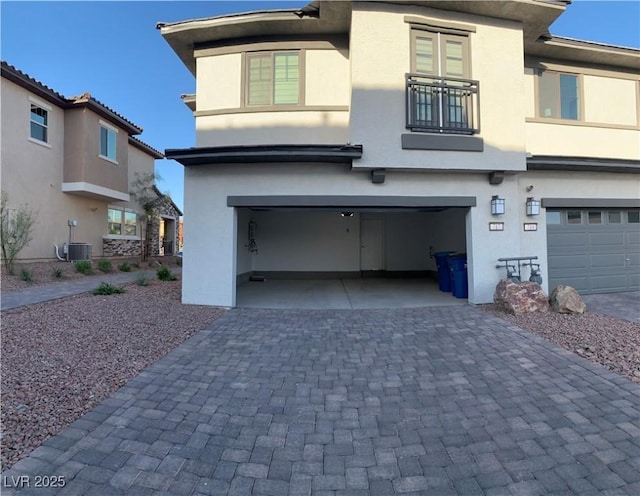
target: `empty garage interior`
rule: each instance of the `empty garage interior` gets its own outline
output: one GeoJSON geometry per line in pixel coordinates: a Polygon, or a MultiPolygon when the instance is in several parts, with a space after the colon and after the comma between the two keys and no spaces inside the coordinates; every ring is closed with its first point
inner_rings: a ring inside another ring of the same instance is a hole
{"type": "Polygon", "coordinates": [[[237,273],[238,289],[252,284],[251,291],[269,291],[269,285],[249,280],[251,276],[263,276],[268,281],[281,281],[278,287],[282,288],[286,281],[310,281],[343,280],[347,285],[362,284],[384,284],[381,279],[394,280],[386,286],[379,286],[377,291],[422,290],[428,288],[436,293],[437,288],[435,259],[430,255],[439,251],[466,252],[466,216],[469,208],[432,207],[419,209],[397,208],[344,208],[338,209],[310,208],[237,208],[237,273]]]}

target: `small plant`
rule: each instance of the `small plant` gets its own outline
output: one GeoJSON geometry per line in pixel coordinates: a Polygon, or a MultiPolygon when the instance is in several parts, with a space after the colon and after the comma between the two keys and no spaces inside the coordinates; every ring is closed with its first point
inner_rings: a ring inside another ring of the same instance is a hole
{"type": "Polygon", "coordinates": [[[124,262],[118,266],[118,269],[123,272],[130,272],[131,270],[131,266],[129,263],[125,262],[124,262]]]}
{"type": "Polygon", "coordinates": [[[53,268],[52,271],[52,278],[57,279],[62,279],[64,276],[63,270],[60,268],[53,268]]]}
{"type": "Polygon", "coordinates": [[[90,275],[94,272],[93,271],[92,265],[90,260],[80,260],[75,263],[75,266],[76,272],[86,275],[90,275]]]}
{"type": "Polygon", "coordinates": [[[111,261],[107,259],[100,259],[97,264],[99,270],[105,273],[111,272],[113,270],[113,266],[111,261]]]}
{"type": "Polygon", "coordinates": [[[20,273],[20,277],[22,281],[28,282],[32,282],[33,280],[33,272],[30,270],[26,268],[22,268],[20,273]]]}
{"type": "Polygon", "coordinates": [[[137,269],[141,268],[140,267],[139,263],[135,262],[136,263],[132,263],[131,266],[132,268],[137,270],[137,269]]]}
{"type": "Polygon", "coordinates": [[[99,286],[91,292],[94,295],[108,295],[125,293],[126,291],[124,287],[120,286],[116,286],[105,282],[101,282],[99,286]]]}
{"type": "Polygon", "coordinates": [[[181,267],[182,265],[182,257],[178,257],[180,258],[177,258],[176,262],[177,266],[181,267]]]}
{"type": "Polygon", "coordinates": [[[150,282],[150,278],[146,272],[142,272],[137,275],[135,281],[138,286],[148,286],[150,282]]]}
{"type": "Polygon", "coordinates": [[[177,276],[172,273],[170,269],[166,266],[162,265],[156,272],[158,279],[162,281],[173,281],[177,280],[177,276]]]}

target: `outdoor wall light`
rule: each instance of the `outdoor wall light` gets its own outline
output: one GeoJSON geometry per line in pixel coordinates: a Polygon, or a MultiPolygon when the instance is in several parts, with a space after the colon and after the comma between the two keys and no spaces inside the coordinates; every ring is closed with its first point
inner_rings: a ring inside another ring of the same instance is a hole
{"type": "Polygon", "coordinates": [[[352,217],[354,215],[353,212],[341,212],[341,216],[344,217],[352,217]]]}
{"type": "Polygon", "coordinates": [[[540,210],[541,202],[538,200],[536,200],[532,197],[528,197],[526,201],[526,215],[529,216],[539,215],[540,214],[540,210]]]}
{"type": "Polygon", "coordinates": [[[498,197],[500,196],[494,195],[491,200],[491,214],[494,215],[501,215],[505,213],[505,199],[498,197]]]}

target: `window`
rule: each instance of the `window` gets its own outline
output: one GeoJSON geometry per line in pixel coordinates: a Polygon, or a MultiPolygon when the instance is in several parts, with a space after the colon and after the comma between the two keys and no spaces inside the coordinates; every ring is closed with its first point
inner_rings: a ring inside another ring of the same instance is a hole
{"type": "Polygon", "coordinates": [[[640,223],[640,211],[628,211],[627,214],[627,222],[630,224],[635,224],[640,223]]]}
{"type": "Polygon", "coordinates": [[[598,211],[589,211],[588,214],[588,223],[591,224],[601,224],[602,222],[602,212],[598,211]]]}
{"type": "Polygon", "coordinates": [[[250,53],[246,55],[247,72],[246,95],[246,105],[251,106],[296,105],[302,104],[300,87],[301,83],[300,52],[294,51],[282,52],[268,52],[250,53]]]}
{"type": "Polygon", "coordinates": [[[45,109],[31,102],[30,109],[30,137],[39,141],[47,143],[48,141],[48,110],[45,109]]]}
{"type": "Polygon", "coordinates": [[[414,29],[411,33],[412,39],[412,47],[411,74],[408,78],[408,95],[409,113],[407,127],[413,130],[432,132],[447,132],[471,134],[477,131],[477,97],[478,91],[477,82],[468,80],[470,72],[468,36],[461,34],[453,34],[414,29]]]}
{"type": "Polygon", "coordinates": [[[620,224],[621,222],[621,212],[619,211],[609,211],[608,214],[608,223],[611,224],[620,224]]]}
{"type": "Polygon", "coordinates": [[[567,214],[567,223],[570,224],[581,224],[582,222],[582,212],[580,211],[568,211],[567,214]]]}
{"type": "Polygon", "coordinates": [[[116,235],[137,236],[137,214],[131,211],[114,208],[108,208],[108,231],[110,235],[116,235]]]}
{"type": "Polygon", "coordinates": [[[101,124],[100,127],[100,148],[99,155],[104,158],[106,158],[115,162],[117,156],[116,149],[116,145],[117,131],[114,129],[101,124]]]}
{"type": "Polygon", "coordinates": [[[546,222],[549,226],[549,224],[557,225],[561,224],[561,212],[557,211],[553,211],[547,210],[546,213],[546,222]]]}
{"type": "Polygon", "coordinates": [[[579,80],[578,75],[572,74],[567,74],[543,71],[538,79],[538,90],[539,112],[540,117],[573,120],[580,120],[580,115],[579,80]]]}

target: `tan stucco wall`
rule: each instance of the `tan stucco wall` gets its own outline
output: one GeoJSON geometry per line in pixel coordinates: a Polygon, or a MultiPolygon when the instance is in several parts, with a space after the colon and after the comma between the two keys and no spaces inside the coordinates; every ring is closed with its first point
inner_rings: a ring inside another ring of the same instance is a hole
{"type": "Polygon", "coordinates": [[[637,125],[637,95],[636,88],[638,81],[615,79],[617,78],[586,75],[583,77],[585,102],[585,121],[590,122],[629,125],[637,125]]]}
{"type": "Polygon", "coordinates": [[[525,169],[524,140],[524,108],[523,47],[521,26],[517,23],[421,8],[382,4],[354,3],[351,30],[351,68],[352,94],[350,137],[352,143],[363,144],[366,154],[357,166],[380,167],[465,169],[476,170],[521,170],[525,169]],[[405,74],[411,71],[410,26],[404,19],[407,15],[424,17],[425,21],[455,21],[474,26],[477,31],[469,34],[471,58],[471,79],[480,80],[480,100],[481,130],[479,136],[484,139],[484,152],[453,152],[402,150],[400,145],[401,135],[409,132],[405,127],[405,74]]]}
{"type": "Polygon", "coordinates": [[[37,214],[37,222],[33,231],[33,240],[20,254],[20,259],[50,259],[54,257],[53,243],[61,245],[69,239],[68,219],[76,219],[78,223],[73,241],[93,243],[93,256],[100,256],[102,252],[102,235],[106,231],[107,221],[106,203],[81,196],[62,193],[65,130],[63,110],[46,102],[52,109],[49,113],[49,147],[29,141],[30,117],[29,92],[2,77],[1,110],[2,128],[1,156],[2,188],[9,196],[9,208],[17,208],[25,204],[37,214]]]}
{"type": "MultiPolygon", "coordinates": [[[[66,110],[65,115],[65,146],[67,150],[65,168],[64,181],[69,183],[84,182],[124,193],[128,193],[128,133],[120,128],[116,135],[116,163],[99,157],[100,145],[100,120],[99,116],[85,108],[66,110]]],[[[108,123],[112,127],[116,127],[108,123]]]]}
{"type": "Polygon", "coordinates": [[[241,73],[242,55],[237,53],[197,58],[196,99],[196,110],[208,110],[240,107],[241,103],[242,78],[241,73]]]}

